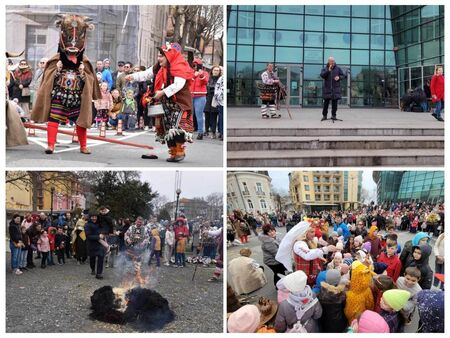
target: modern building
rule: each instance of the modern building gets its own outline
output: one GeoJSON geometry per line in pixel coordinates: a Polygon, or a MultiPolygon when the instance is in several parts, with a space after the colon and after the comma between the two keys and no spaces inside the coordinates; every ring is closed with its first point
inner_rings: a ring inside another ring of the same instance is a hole
{"type": "MultiPolygon", "coordinates": [[[[190,199],[186,198],[180,198],[178,203],[178,211],[177,215],[184,214],[189,221],[198,217],[202,217],[211,220],[221,220],[223,212],[223,206],[215,205],[211,205],[205,200],[201,198],[194,198],[190,199]]],[[[165,207],[169,212],[171,217],[173,218],[175,214],[176,205],[176,201],[166,203],[165,207]]]]}
{"type": "Polygon", "coordinates": [[[289,174],[289,190],[294,208],[298,211],[303,210],[308,212],[312,211],[329,210],[342,210],[358,208],[361,203],[361,195],[362,171],[294,171],[289,174]]]}
{"type": "Polygon", "coordinates": [[[271,190],[271,179],[267,171],[227,171],[227,209],[228,213],[232,212],[233,210],[238,209],[248,212],[252,212],[256,213],[258,211],[262,213],[266,212],[270,213],[275,211],[271,190]]]}
{"type": "Polygon", "coordinates": [[[165,30],[168,13],[168,6],[105,5],[43,5],[8,5],[6,9],[6,50],[14,52],[26,51],[24,56],[33,69],[37,68],[39,60],[43,57],[52,57],[57,51],[59,36],[59,29],[55,27],[56,15],[63,13],[71,13],[88,16],[93,19],[94,30],[88,32],[87,39],[86,54],[93,63],[97,60],[110,59],[114,69],[118,61],[129,61],[135,64],[147,66],[152,65],[157,61],[157,47],[161,46],[165,38],[165,30]]]}
{"type": "Polygon", "coordinates": [[[380,204],[386,202],[405,202],[413,200],[435,202],[444,201],[444,171],[373,171],[373,178],[377,186],[377,202],[380,204]]]}
{"type": "Polygon", "coordinates": [[[260,80],[267,63],[274,63],[278,75],[286,87],[291,106],[318,107],[322,102],[322,80],[319,75],[329,56],[335,57],[337,63],[348,76],[341,86],[343,96],[340,104],[345,107],[398,107],[400,98],[409,88],[422,87],[433,74],[436,66],[444,63],[444,6],[432,5],[423,6],[345,5],[304,5],[227,6],[227,66],[228,104],[232,106],[253,106],[259,104],[259,93],[256,85],[260,80]]]}

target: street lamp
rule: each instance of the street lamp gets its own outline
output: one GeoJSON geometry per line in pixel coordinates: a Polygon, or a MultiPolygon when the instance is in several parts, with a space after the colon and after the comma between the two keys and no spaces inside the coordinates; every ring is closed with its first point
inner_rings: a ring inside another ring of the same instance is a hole
{"type": "Polygon", "coordinates": [[[175,213],[174,220],[178,219],[177,218],[178,209],[179,205],[179,197],[181,193],[181,189],[178,188],[176,191],[177,197],[176,204],[175,213]]]}

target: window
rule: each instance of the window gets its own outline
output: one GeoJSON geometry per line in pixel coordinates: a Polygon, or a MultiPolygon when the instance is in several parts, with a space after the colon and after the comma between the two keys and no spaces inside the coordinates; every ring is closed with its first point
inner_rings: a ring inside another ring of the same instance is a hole
{"type": "Polygon", "coordinates": [[[305,200],[309,201],[310,199],[310,194],[306,194],[305,196],[305,200]]]}
{"type": "Polygon", "coordinates": [[[321,199],[319,194],[316,194],[315,197],[315,201],[320,201],[321,199]]]}
{"type": "Polygon", "coordinates": [[[254,209],[254,207],[251,200],[249,198],[247,201],[249,209],[252,210],[254,209]]]}
{"type": "Polygon", "coordinates": [[[262,186],[263,185],[259,182],[257,182],[256,185],[256,192],[259,193],[263,193],[262,186]]]}
{"type": "Polygon", "coordinates": [[[306,182],[308,182],[309,179],[307,175],[304,175],[303,177],[303,181],[306,182]]]}
{"type": "Polygon", "coordinates": [[[317,192],[321,192],[321,187],[317,185],[314,186],[314,191],[317,192]]]}
{"type": "Polygon", "coordinates": [[[305,185],[304,188],[305,191],[310,191],[310,186],[309,185],[305,185]]]}
{"type": "Polygon", "coordinates": [[[242,182],[243,186],[243,194],[245,195],[249,195],[249,192],[248,187],[246,183],[247,182],[242,182]]]}
{"type": "Polygon", "coordinates": [[[260,202],[261,209],[267,209],[267,207],[266,203],[264,199],[261,199],[260,202]]]}

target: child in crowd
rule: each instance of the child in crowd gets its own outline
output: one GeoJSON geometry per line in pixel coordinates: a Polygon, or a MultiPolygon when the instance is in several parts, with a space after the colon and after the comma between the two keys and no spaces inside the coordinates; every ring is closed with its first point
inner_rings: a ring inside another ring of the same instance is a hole
{"type": "Polygon", "coordinates": [[[102,96],[102,98],[94,101],[94,105],[96,109],[97,113],[95,118],[95,122],[96,126],[97,127],[103,123],[108,121],[108,115],[113,105],[113,100],[111,94],[108,89],[108,83],[103,81],[100,85],[100,89],[102,96]]]}
{"type": "Polygon", "coordinates": [[[186,237],[180,237],[177,242],[176,245],[176,266],[181,268],[185,266],[185,255],[186,241],[186,237]]]}
{"type": "Polygon", "coordinates": [[[419,269],[421,273],[421,278],[419,284],[422,289],[430,289],[432,285],[433,272],[429,265],[429,258],[431,254],[432,248],[428,244],[424,244],[426,245],[413,246],[412,250],[412,254],[407,258],[405,265],[405,269],[409,267],[415,267],[419,269]]]}
{"type": "Polygon", "coordinates": [[[359,250],[362,248],[363,242],[363,237],[360,235],[359,235],[354,238],[354,248],[352,254],[354,254],[359,250]]]}
{"type": "Polygon", "coordinates": [[[404,332],[404,319],[403,315],[400,311],[405,305],[408,301],[410,297],[410,293],[408,291],[397,289],[392,289],[384,292],[380,302],[381,311],[380,312],[380,316],[384,318],[390,329],[390,333],[400,333],[404,332]]]}
{"type": "Polygon", "coordinates": [[[65,254],[64,256],[65,251],[66,241],[66,237],[63,232],[63,228],[59,227],[55,236],[55,249],[58,261],[58,265],[66,264],[65,263],[65,254]]]}
{"type": "Polygon", "coordinates": [[[321,283],[321,290],[317,297],[318,298],[323,310],[322,315],[319,320],[321,328],[321,332],[330,333],[343,333],[347,327],[347,320],[344,313],[345,302],[346,298],[345,289],[345,285],[340,284],[341,278],[341,272],[336,269],[331,269],[326,271],[326,280],[321,283]]]}
{"type": "Polygon", "coordinates": [[[380,306],[381,299],[384,292],[391,289],[395,289],[396,287],[395,283],[393,282],[392,278],[386,275],[377,275],[373,277],[373,292],[375,301],[374,310],[375,312],[379,313],[381,309],[380,306]]]}
{"type": "Polygon", "coordinates": [[[349,291],[347,292],[346,297],[345,313],[349,323],[351,323],[358,315],[366,310],[374,308],[374,299],[370,287],[373,275],[372,266],[369,267],[357,260],[352,263],[352,267],[349,291]]]}
{"type": "Polygon", "coordinates": [[[353,320],[347,332],[350,333],[390,333],[389,327],[385,320],[379,314],[375,312],[370,310],[366,310],[357,318],[353,320]]]}
{"type": "Polygon", "coordinates": [[[41,268],[46,268],[46,266],[48,255],[50,251],[50,244],[47,232],[48,231],[42,230],[41,234],[37,243],[37,246],[38,250],[41,254],[42,259],[41,262],[41,268]]]}
{"type": "Polygon", "coordinates": [[[151,253],[148,265],[150,265],[153,257],[154,256],[156,257],[157,267],[160,267],[160,263],[161,245],[161,240],[159,232],[157,228],[153,228],[151,232],[152,236],[151,247],[151,253]]]}
{"type": "Polygon", "coordinates": [[[20,227],[21,232],[22,236],[22,244],[21,251],[19,257],[18,267],[20,271],[24,271],[29,270],[26,268],[27,264],[27,255],[30,245],[30,241],[29,236],[27,232],[27,228],[24,224],[24,222],[23,221],[20,227]]]}
{"type": "Polygon", "coordinates": [[[382,252],[378,258],[377,262],[381,262],[387,264],[387,275],[392,278],[395,283],[400,275],[401,269],[401,262],[397,254],[397,242],[387,239],[386,244],[386,249],[382,252]]]}
{"type": "Polygon", "coordinates": [[[131,88],[126,91],[126,96],[122,106],[121,113],[123,117],[124,126],[124,130],[134,130],[136,126],[137,118],[137,103],[134,97],[134,92],[131,88]]]}
{"type": "Polygon", "coordinates": [[[108,114],[109,116],[109,122],[108,122],[112,129],[116,129],[118,125],[118,121],[122,119],[122,115],[120,115],[122,109],[123,101],[122,103],[122,98],[118,89],[114,89],[111,91],[112,101],[112,107],[108,114]]]}
{"type": "Polygon", "coordinates": [[[165,236],[164,256],[165,264],[164,262],[165,267],[170,265],[170,260],[172,256],[173,251],[175,234],[174,235],[173,225],[168,225],[167,228],[165,236]]]}
{"type": "Polygon", "coordinates": [[[345,245],[344,252],[346,253],[350,253],[352,256],[355,252],[355,242],[354,244],[355,236],[351,234],[348,240],[345,245]]]}
{"type": "Polygon", "coordinates": [[[288,298],[279,304],[278,310],[275,321],[275,329],[278,333],[282,333],[288,331],[299,321],[304,327],[308,333],[319,332],[318,324],[317,320],[322,316],[322,307],[310,288],[307,284],[307,276],[303,271],[299,270],[288,275],[279,281],[289,292],[288,298]]]}
{"type": "Polygon", "coordinates": [[[406,268],[404,277],[399,277],[396,283],[398,288],[410,292],[411,295],[410,298],[403,308],[402,310],[405,316],[405,325],[410,323],[416,307],[417,302],[415,297],[422,289],[418,283],[421,278],[420,270],[415,267],[406,268]]]}
{"type": "Polygon", "coordinates": [[[329,263],[327,265],[327,270],[332,269],[337,269],[343,262],[343,257],[341,252],[336,252],[335,251],[333,260],[329,263]]]}

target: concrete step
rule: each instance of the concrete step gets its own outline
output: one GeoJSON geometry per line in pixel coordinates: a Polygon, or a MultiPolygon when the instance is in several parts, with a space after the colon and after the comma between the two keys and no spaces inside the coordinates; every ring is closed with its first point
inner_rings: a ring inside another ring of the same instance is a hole
{"type": "Polygon", "coordinates": [[[330,127],[316,128],[292,128],[292,126],[288,126],[284,128],[227,128],[227,137],[248,137],[253,136],[257,137],[282,136],[299,136],[297,137],[314,136],[318,137],[321,136],[444,136],[444,128],[397,128],[343,128],[334,128],[330,127]]]}
{"type": "Polygon", "coordinates": [[[257,151],[264,150],[304,150],[349,149],[431,149],[444,149],[444,136],[340,136],[342,137],[330,136],[311,137],[304,136],[300,137],[292,136],[284,136],[262,137],[258,136],[256,137],[227,137],[227,147],[228,151],[249,151],[253,150],[257,151]]]}
{"type": "Polygon", "coordinates": [[[444,166],[444,149],[368,149],[358,149],[346,150],[286,150],[240,151],[227,151],[227,163],[228,167],[343,167],[366,166],[430,166],[444,166]]]}

